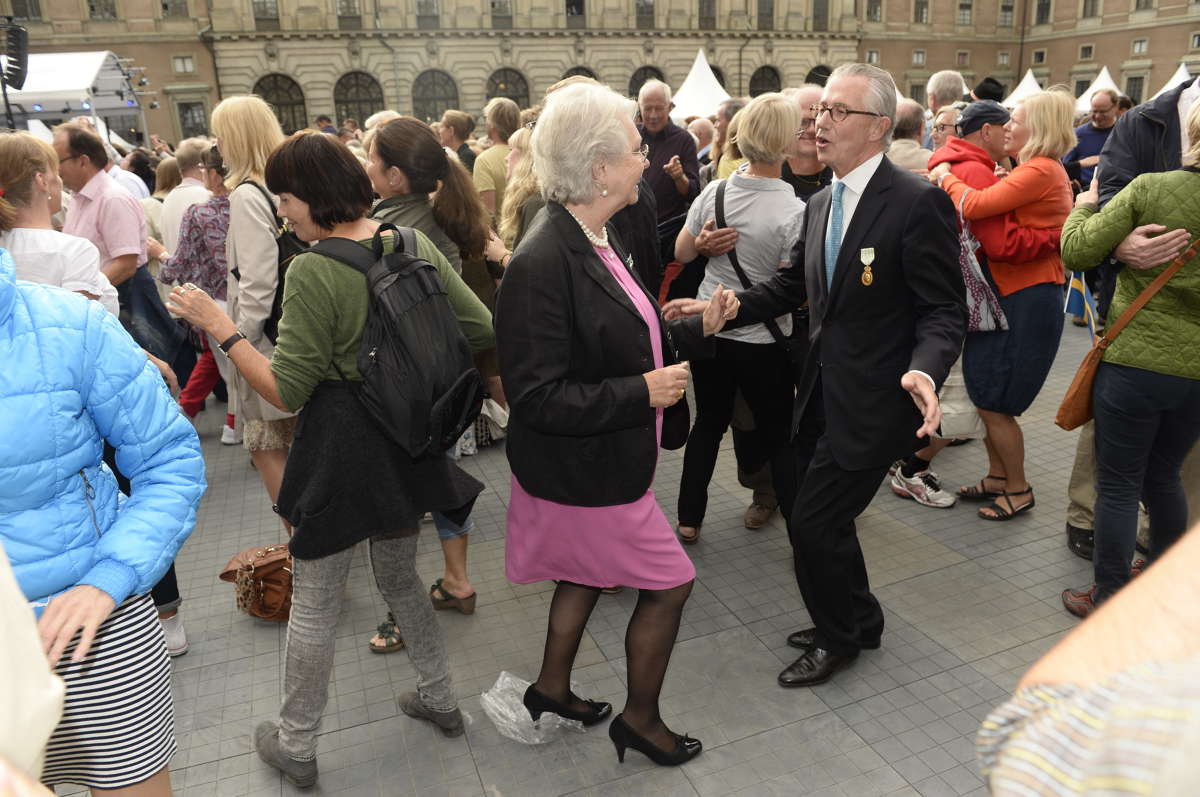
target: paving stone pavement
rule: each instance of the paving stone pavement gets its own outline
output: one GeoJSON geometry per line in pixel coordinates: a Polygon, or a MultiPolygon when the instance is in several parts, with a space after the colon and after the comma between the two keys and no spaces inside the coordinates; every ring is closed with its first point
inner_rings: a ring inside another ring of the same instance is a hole
{"type": "MultiPolygon", "coordinates": [[[[502,447],[485,449],[462,465],[489,487],[477,503],[469,569],[480,599],[473,617],[441,611],[455,686],[469,720],[465,736],[447,740],[427,724],[400,715],[394,698],[415,686],[415,673],[405,654],[373,655],[365,644],[386,610],[372,584],[361,549],[349,580],[318,756],[321,773],[317,788],[299,793],[258,759],[251,747],[251,728],[278,711],[285,627],[252,619],[235,609],[232,586],[217,579],[218,571],[238,549],[281,541],[284,535],[243,449],[218,444],[223,405],[198,417],[210,482],[195,531],[176,560],[191,651],[173,662],[178,754],[171,765],[174,790],[184,797],[306,794],[534,797],[545,795],[926,795],[986,795],[974,756],[974,735],[981,719],[1011,691],[1023,671],[1076,623],[1059,605],[1060,589],[1090,580],[1090,566],[1067,551],[1063,532],[1067,484],[1076,437],[1053,426],[1053,414],[1088,344],[1086,331],[1067,325],[1053,372],[1039,399],[1023,419],[1029,477],[1037,496],[1037,509],[1006,524],[982,521],[970,503],[938,511],[895,497],[884,485],[858,525],[872,582],[888,620],[880,650],[865,652],[853,667],[817,689],[784,690],[775,684],[776,673],[795,658],[784,637],[808,621],[791,572],[791,553],[780,516],[760,531],[746,531],[740,522],[750,494],[738,485],[728,438],[714,478],[702,541],[687,550],[696,564],[698,579],[684,616],[663,694],[663,715],[672,728],[704,740],[704,755],[678,769],[659,769],[635,752],[619,765],[603,726],[532,748],[501,737],[480,708],[480,696],[503,669],[533,679],[539,665],[552,584],[512,585],[504,577],[504,520],[510,475],[502,447]]],[[[587,629],[574,672],[585,696],[623,704],[624,630],[637,593],[603,596],[587,629]]],[[[976,480],[987,471],[983,445],[978,442],[946,450],[934,465],[948,489],[976,480]]],[[[673,520],[682,458],[664,451],[655,482],[657,496],[673,520]]],[[[429,584],[441,573],[441,550],[431,525],[425,524],[417,566],[429,584]]]]}

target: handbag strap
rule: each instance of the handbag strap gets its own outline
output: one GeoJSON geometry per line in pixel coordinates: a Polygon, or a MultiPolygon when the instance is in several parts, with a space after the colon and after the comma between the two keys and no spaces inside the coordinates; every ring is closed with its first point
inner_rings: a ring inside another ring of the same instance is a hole
{"type": "Polygon", "coordinates": [[[1113,325],[1106,330],[1104,336],[1097,342],[1097,346],[1104,350],[1116,338],[1132,319],[1165,285],[1182,267],[1186,263],[1195,256],[1200,245],[1200,238],[1197,238],[1190,247],[1174,259],[1169,266],[1160,273],[1151,284],[1146,287],[1123,313],[1113,325]]]}
{"type": "MultiPolygon", "coordinates": [[[[728,180],[720,180],[717,186],[715,201],[715,210],[717,228],[726,228],[726,223],[724,213],[724,198],[728,180]]],[[[745,290],[749,290],[754,285],[740,265],[736,251],[736,246],[725,254],[745,290]]],[[[788,338],[784,335],[774,319],[768,319],[762,322],[777,343],[786,347],[788,346],[788,338]]]]}

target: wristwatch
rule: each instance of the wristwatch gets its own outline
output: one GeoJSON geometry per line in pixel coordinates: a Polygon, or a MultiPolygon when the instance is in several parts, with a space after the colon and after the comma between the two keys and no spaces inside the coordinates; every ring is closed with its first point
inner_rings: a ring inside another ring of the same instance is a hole
{"type": "Polygon", "coordinates": [[[229,354],[231,348],[238,342],[247,339],[245,335],[239,331],[236,332],[223,341],[219,343],[220,350],[227,355],[229,354]]]}

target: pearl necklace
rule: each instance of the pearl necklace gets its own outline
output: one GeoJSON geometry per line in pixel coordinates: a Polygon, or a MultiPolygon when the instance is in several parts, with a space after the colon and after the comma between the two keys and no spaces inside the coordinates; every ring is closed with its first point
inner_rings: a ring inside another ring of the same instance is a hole
{"type": "Polygon", "coordinates": [[[598,236],[590,230],[581,219],[567,207],[563,207],[576,222],[592,245],[597,248],[606,249],[611,246],[608,242],[607,227],[602,227],[602,235],[598,236]]]}

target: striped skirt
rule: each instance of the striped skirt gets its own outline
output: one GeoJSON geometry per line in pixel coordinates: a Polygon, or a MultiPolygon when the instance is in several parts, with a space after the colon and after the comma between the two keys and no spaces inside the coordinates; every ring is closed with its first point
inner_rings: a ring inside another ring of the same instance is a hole
{"type": "Polygon", "coordinates": [[[79,664],[69,661],[77,642],[70,643],[55,671],[67,683],[63,717],[49,741],[42,780],[47,785],[70,783],[105,789],[127,787],[148,779],[166,766],[176,750],[170,678],[171,668],[161,627],[151,597],[146,595],[130,597],[101,624],[87,657],[79,664]]]}

